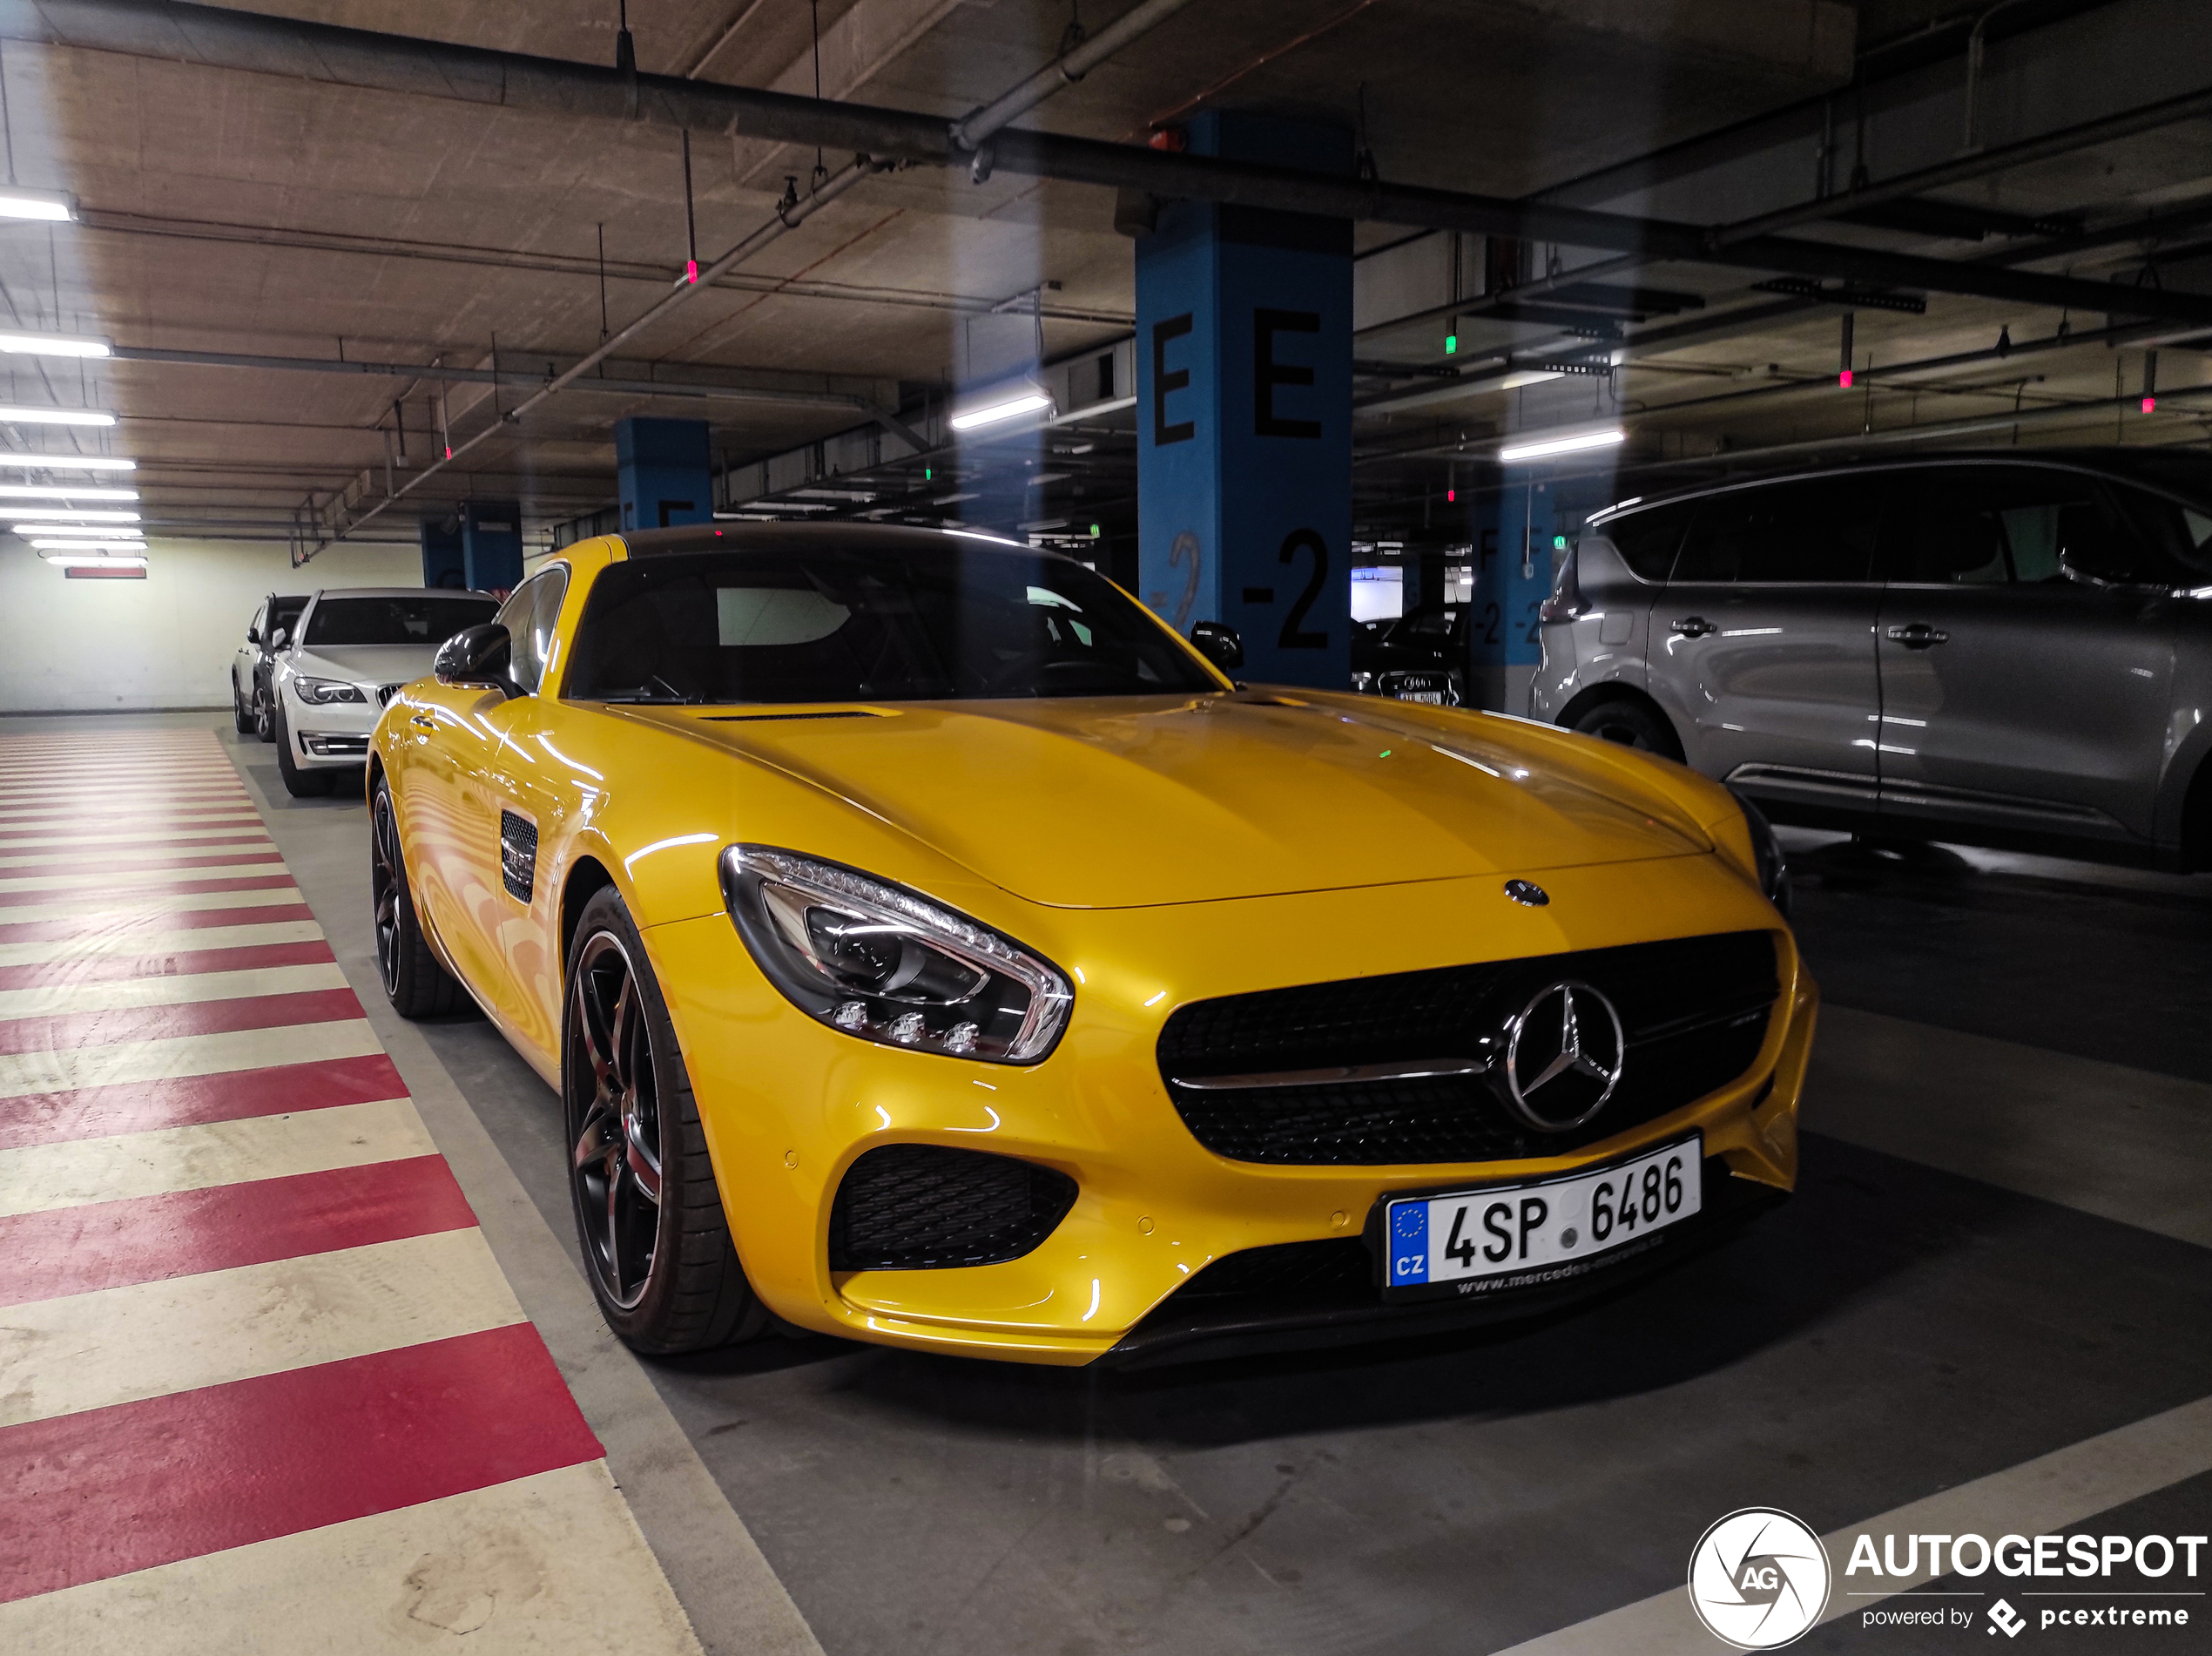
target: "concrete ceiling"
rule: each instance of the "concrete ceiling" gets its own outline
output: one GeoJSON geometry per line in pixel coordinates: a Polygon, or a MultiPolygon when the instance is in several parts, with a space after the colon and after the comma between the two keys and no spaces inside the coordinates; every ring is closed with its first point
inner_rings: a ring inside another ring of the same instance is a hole
{"type": "MultiPolygon", "coordinates": [[[[100,333],[140,351],[419,364],[541,375],[571,362],[667,293],[688,252],[678,136],[645,125],[577,121],[105,52],[9,43],[3,60],[10,163],[19,182],[75,192],[82,225],[0,226],[0,294],[20,325],[100,333]]],[[[1199,0],[1021,123],[1092,139],[1135,139],[1210,105],[1311,114],[1359,131],[1391,180],[1521,197],[1770,115],[1780,122],[1851,83],[1863,24],[1858,8],[1827,0],[1199,0]]],[[[466,497],[520,496],[534,528],[590,512],[611,496],[611,422],[629,412],[705,414],[733,463],[792,449],[942,395],[972,360],[981,313],[1040,287],[1047,356],[1111,341],[1134,309],[1130,244],[1114,232],[1109,191],[921,167],[868,179],[667,318],[604,370],[624,383],[680,377],[727,392],[707,402],[580,386],[480,445],[363,532],[411,537],[413,518],[466,497]]],[[[380,494],[400,429],[418,468],[441,425],[473,435],[525,393],[426,378],[135,360],[78,366],[12,357],[11,401],[112,407],[124,422],[97,441],[139,458],[151,518],[212,532],[250,524],[279,536],[293,509],[359,482],[380,494]]],[[[819,10],[826,96],[954,117],[1051,59],[1071,17],[1068,0],[826,0],[819,10]]],[[[1834,308],[1651,354],[1610,388],[1588,380],[1363,416],[1363,443],[1402,448],[1625,395],[1631,404],[1667,401],[1674,386],[1751,372],[1832,373],[1834,308]]],[[[816,72],[808,8],[794,0],[633,0],[629,17],[642,70],[811,94],[816,72]]],[[[614,0],[268,0],[260,11],[600,64],[615,58],[614,0]]],[[[2201,127],[2175,127],[1997,176],[1949,197],[2028,213],[2113,210],[2212,190],[2201,127]]],[[[769,220],[787,175],[806,188],[813,152],[726,139],[692,145],[697,248],[707,260],[769,220]]],[[[2006,308],[1938,298],[1925,316],[1863,315],[1861,343],[1925,355],[1996,330],[2006,308]]],[[[1693,292],[1720,314],[1749,294],[1744,272],[1680,267],[1631,279],[1693,292]]],[[[1710,444],[1768,416],[1714,402],[1653,427],[1710,444]]],[[[1437,350],[1427,323],[1361,340],[1359,353],[1420,367],[1437,350]]],[[[1982,248],[1865,226],[1819,233],[1961,256],[1982,248]]],[[[1869,0],[1885,38],[1922,29],[1934,8],[1869,0]]],[[[65,449],[69,433],[25,428],[5,435],[17,449],[65,449]]],[[[1120,0],[1082,0],[1082,21],[1094,30],[1126,8],[1120,0]]],[[[1493,338],[1541,349],[1556,330],[1491,328],[1493,338]]],[[[1401,467],[1378,498],[1427,485],[1401,467]]],[[[1381,247],[1403,232],[1362,225],[1361,246],[1381,247]]]]}

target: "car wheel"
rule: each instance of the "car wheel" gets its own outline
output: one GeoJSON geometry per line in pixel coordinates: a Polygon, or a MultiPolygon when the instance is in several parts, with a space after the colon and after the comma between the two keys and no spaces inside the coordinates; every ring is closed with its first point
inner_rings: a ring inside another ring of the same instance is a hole
{"type": "Polygon", "coordinates": [[[1623,699],[1602,701],[1586,710],[1573,721],[1572,729],[1615,743],[1680,761],[1685,758],[1682,744],[1665,716],[1642,702],[1623,699]]]}
{"type": "Polygon", "coordinates": [[[414,1019],[449,1014],[467,1004],[461,984],[438,963],[422,931],[408,877],[388,785],[380,778],[372,801],[371,887],[375,950],[381,980],[393,1008],[402,1017],[414,1019]]]}
{"type": "Polygon", "coordinates": [[[276,739],[273,711],[266,690],[257,680],[253,697],[253,732],[263,743],[273,743],[276,739]]]}
{"type": "Polygon", "coordinates": [[[233,716],[234,730],[240,734],[254,733],[256,730],[255,716],[244,698],[240,696],[233,680],[233,716]]]}
{"type": "Polygon", "coordinates": [[[754,1337],[768,1325],[768,1315],[746,1281],[731,1237],[688,1076],[639,935],[617,893],[610,887],[592,896],[579,919],[567,963],[562,1071],[572,1197],[587,1274],[606,1322],[625,1344],[644,1354],[671,1354],[711,1348],[754,1337]]]}
{"type": "Polygon", "coordinates": [[[307,771],[296,765],[293,757],[290,737],[284,713],[280,706],[274,716],[275,741],[279,750],[278,758],[280,773],[287,794],[295,798],[327,796],[330,791],[330,774],[307,771]]]}

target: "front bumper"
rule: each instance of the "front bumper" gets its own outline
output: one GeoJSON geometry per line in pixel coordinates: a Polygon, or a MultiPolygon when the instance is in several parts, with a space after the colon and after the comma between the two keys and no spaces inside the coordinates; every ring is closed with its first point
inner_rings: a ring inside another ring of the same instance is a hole
{"type": "Polygon", "coordinates": [[[300,769],[358,769],[367,763],[373,733],[383,710],[375,686],[357,686],[366,701],[313,704],[303,701],[287,683],[286,686],[286,719],[294,765],[300,769]]]}
{"type": "Polygon", "coordinates": [[[749,1280],[778,1316],[810,1330],[940,1351],[1059,1364],[1118,1362],[1382,1336],[1542,1308],[1689,1252],[1689,1237],[1566,1284],[1484,1295],[1479,1309],[1461,1302],[1381,1306],[1379,1297],[1223,1311],[1176,1295],[1211,1263],[1285,1243],[1359,1243],[1376,1202],[1392,1193],[1550,1174],[1609,1159],[1692,1129],[1702,1133],[1718,1214],[1746,1193],[1787,1191],[1796,1181],[1796,1115],[1817,1010],[1817,991],[1770,906],[1716,855],[1542,873],[1551,907],[1523,909],[1501,901],[1495,877],[1160,909],[1103,911],[1035,910],[1022,940],[1079,976],[1076,1010],[1059,1047],[1041,1064],[1021,1069],[875,1046],[815,1024],[766,985],[724,915],[674,922],[644,933],[696,1091],[725,1207],[749,1280]],[[1770,929],[1777,937],[1779,997],[1757,1059],[1735,1082],[1660,1118],[1559,1157],[1499,1162],[1396,1166],[1273,1165],[1230,1160],[1204,1148],[1184,1124],[1161,1078],[1155,1054],[1163,1023],[1179,1003],[1252,990],[1486,958],[1507,959],[1716,930],[1770,929]],[[846,1169],[869,1148],[904,1142],[981,1150],[1042,1164],[1073,1178],[1080,1192],[1064,1220],[1032,1253],[1002,1263],[956,1268],[833,1272],[827,1264],[831,1204],[846,1169]]]}

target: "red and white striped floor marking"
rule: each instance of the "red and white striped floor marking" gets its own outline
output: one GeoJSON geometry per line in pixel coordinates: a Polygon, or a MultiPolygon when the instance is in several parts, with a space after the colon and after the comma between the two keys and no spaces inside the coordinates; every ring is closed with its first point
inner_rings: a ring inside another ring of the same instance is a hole
{"type": "Polygon", "coordinates": [[[695,1654],[698,1646],[566,1389],[219,744],[206,733],[0,738],[0,1651],[374,1651],[464,1634],[477,1649],[695,1654]]]}

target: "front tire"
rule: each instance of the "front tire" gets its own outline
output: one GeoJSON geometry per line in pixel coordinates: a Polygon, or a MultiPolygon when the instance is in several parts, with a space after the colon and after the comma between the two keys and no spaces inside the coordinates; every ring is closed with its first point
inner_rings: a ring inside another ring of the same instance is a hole
{"type": "Polygon", "coordinates": [[[290,735],[284,713],[280,706],[274,716],[274,739],[279,749],[278,759],[280,776],[287,793],[293,798],[327,796],[331,790],[332,777],[330,773],[307,771],[299,767],[293,760],[290,735]]]}
{"type": "Polygon", "coordinates": [[[1680,762],[1686,757],[1681,741],[1665,716],[1644,703],[1623,697],[1602,701],[1578,714],[1570,727],[1575,731],[1680,762]]]}
{"type": "Polygon", "coordinates": [[[274,714],[266,690],[257,679],[253,689],[252,705],[252,731],[263,743],[273,743],[276,739],[274,714]]]}
{"type": "Polygon", "coordinates": [[[394,1010],[410,1019],[443,1016],[461,1009],[466,1003],[462,985],[437,961],[422,930],[408,877],[388,784],[380,777],[372,800],[371,888],[375,950],[381,980],[394,1010]]]}
{"type": "Polygon", "coordinates": [[[255,733],[255,716],[242,696],[239,693],[233,679],[233,723],[236,733],[243,735],[255,733]]]}
{"type": "Polygon", "coordinates": [[[747,1283],[732,1240],[688,1075],[640,936],[616,890],[606,887],[585,903],[569,954],[563,1024],[562,1071],[571,1191],[587,1275],[609,1328],[632,1349],[650,1355],[698,1351],[752,1339],[768,1325],[768,1314],[747,1283]]]}

